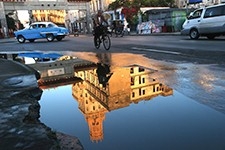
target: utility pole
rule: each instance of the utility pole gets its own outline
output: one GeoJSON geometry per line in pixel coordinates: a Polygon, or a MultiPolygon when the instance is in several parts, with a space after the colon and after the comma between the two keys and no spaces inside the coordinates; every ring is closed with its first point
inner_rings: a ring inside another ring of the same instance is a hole
{"type": "Polygon", "coordinates": [[[99,0],[99,9],[102,10],[102,0],[99,0]]]}
{"type": "Polygon", "coordinates": [[[4,6],[3,2],[0,2],[0,22],[2,26],[4,37],[8,38],[9,37],[8,28],[6,17],[5,12],[4,6]]]}

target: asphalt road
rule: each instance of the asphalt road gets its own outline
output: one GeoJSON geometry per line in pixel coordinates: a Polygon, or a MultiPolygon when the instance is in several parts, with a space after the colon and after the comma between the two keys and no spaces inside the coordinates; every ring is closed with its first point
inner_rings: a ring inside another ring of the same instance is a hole
{"type": "MultiPolygon", "coordinates": [[[[168,59],[167,55],[173,55],[173,59],[178,58],[177,56],[181,57],[182,61],[185,58],[193,58],[193,62],[200,58],[205,64],[206,62],[213,63],[224,63],[225,50],[224,45],[225,37],[219,37],[213,40],[209,40],[203,37],[198,40],[190,40],[188,36],[179,36],[179,33],[164,35],[166,34],[159,34],[148,36],[136,36],[136,35],[120,37],[115,37],[115,34],[111,38],[112,47],[108,52],[114,53],[116,52],[120,52],[141,53],[149,55],[154,54],[154,59],[168,59]]],[[[53,42],[48,42],[44,39],[40,40],[37,40],[33,43],[27,42],[23,44],[19,44],[14,38],[1,40],[0,38],[0,51],[30,51],[34,50],[47,51],[63,51],[86,52],[106,52],[101,46],[99,50],[95,50],[93,43],[93,35],[80,35],[79,37],[75,37],[71,35],[67,37],[60,42],[55,41],[53,42]]]]}

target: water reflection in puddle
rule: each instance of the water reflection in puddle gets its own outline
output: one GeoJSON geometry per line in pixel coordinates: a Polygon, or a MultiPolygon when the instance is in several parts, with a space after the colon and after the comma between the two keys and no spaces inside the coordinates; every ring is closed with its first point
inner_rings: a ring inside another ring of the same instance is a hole
{"type": "Polygon", "coordinates": [[[40,101],[41,107],[41,116],[40,120],[54,130],[78,137],[86,150],[119,150],[123,149],[135,150],[139,149],[143,150],[147,149],[162,150],[203,150],[210,150],[214,149],[219,150],[224,150],[225,132],[225,119],[224,115],[208,107],[188,98],[167,86],[167,81],[171,85],[177,81],[176,66],[170,65],[165,65],[157,61],[148,59],[142,55],[126,54],[117,54],[103,53],[99,54],[91,53],[82,53],[66,52],[66,56],[75,56],[73,60],[66,57],[62,57],[62,61],[58,61],[46,63],[31,64],[30,66],[35,68],[42,73],[42,77],[39,81],[39,86],[44,90],[40,101]],[[86,61],[77,58],[85,59],[86,61]]]}
{"type": "Polygon", "coordinates": [[[78,137],[82,143],[85,149],[99,150],[110,149],[127,149],[131,150],[142,149],[152,149],[156,150],[167,149],[173,149],[177,150],[184,149],[199,149],[210,150],[215,149],[222,150],[224,147],[225,131],[224,127],[225,121],[224,115],[195,102],[174,91],[173,96],[164,97],[159,96],[149,101],[140,101],[138,104],[132,103],[128,106],[110,111],[106,111],[102,105],[94,99],[90,100],[86,107],[97,105],[102,106],[95,111],[87,113],[84,113],[80,108],[82,104],[86,103],[85,99],[75,99],[72,94],[74,92],[72,84],[51,89],[44,90],[40,103],[41,105],[41,116],[40,120],[53,129],[78,137]]]}
{"type": "Polygon", "coordinates": [[[41,99],[41,116],[40,120],[53,129],[78,137],[85,149],[92,150],[104,150],[127,149],[131,150],[144,149],[149,149],[160,150],[165,149],[182,150],[189,149],[197,150],[202,149],[207,150],[216,149],[220,150],[224,149],[225,131],[224,125],[225,121],[224,115],[194,101],[175,91],[163,83],[159,82],[155,77],[156,67],[150,67],[143,62],[144,65],[127,63],[117,62],[106,60],[102,61],[96,60],[97,65],[90,64],[84,67],[74,67],[74,75],[79,78],[69,82],[69,85],[57,86],[49,88],[46,85],[41,99]]]}

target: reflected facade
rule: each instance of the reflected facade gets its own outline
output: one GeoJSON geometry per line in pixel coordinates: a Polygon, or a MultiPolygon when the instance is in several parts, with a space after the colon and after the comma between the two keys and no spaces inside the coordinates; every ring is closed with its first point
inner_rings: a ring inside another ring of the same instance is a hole
{"type": "MultiPolygon", "coordinates": [[[[54,61],[51,61],[43,63],[38,62],[38,63],[29,64],[29,66],[39,71],[41,77],[38,81],[39,87],[42,89],[54,88],[65,85],[72,84],[72,95],[77,102],[79,109],[84,116],[89,128],[90,137],[91,141],[96,142],[102,141],[104,138],[103,122],[104,122],[106,113],[115,110],[122,108],[127,107],[132,103],[136,104],[140,101],[146,100],[150,100],[155,97],[160,95],[163,96],[168,96],[173,94],[173,89],[161,83],[152,76],[157,70],[147,68],[142,66],[136,65],[131,65],[124,67],[114,67],[112,72],[111,70],[110,61],[110,57],[103,56],[109,59],[95,63],[77,58],[65,55],[58,58],[54,61]]],[[[102,60],[101,56],[98,56],[100,60],[102,60]]]]}
{"type": "MultiPolygon", "coordinates": [[[[97,142],[102,141],[104,137],[103,128],[103,122],[105,119],[105,114],[111,111],[122,108],[127,107],[132,103],[137,103],[144,100],[149,100],[159,95],[164,96],[173,95],[173,90],[169,87],[161,83],[155,79],[151,78],[151,74],[155,72],[155,70],[148,69],[137,65],[130,66],[117,68],[112,72],[108,71],[105,71],[106,74],[102,77],[105,82],[100,81],[101,79],[99,72],[99,63],[94,68],[94,66],[86,68],[74,69],[74,76],[82,79],[73,84],[72,88],[72,92],[74,99],[78,101],[80,111],[82,112],[88,124],[90,133],[90,138],[93,142],[97,142]]],[[[101,64],[101,66],[108,66],[105,64],[101,64]]]]}

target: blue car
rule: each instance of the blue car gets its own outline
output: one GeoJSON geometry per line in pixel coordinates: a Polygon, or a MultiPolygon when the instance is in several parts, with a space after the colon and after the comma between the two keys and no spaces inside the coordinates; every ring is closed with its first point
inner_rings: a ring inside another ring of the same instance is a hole
{"type": "Polygon", "coordinates": [[[36,22],[29,25],[29,26],[21,30],[15,31],[14,33],[15,37],[19,43],[24,43],[27,39],[29,42],[33,42],[37,39],[47,39],[47,41],[52,42],[55,38],[57,41],[61,41],[65,36],[69,35],[69,33],[68,29],[64,28],[65,27],[60,27],[55,24],[51,22],[36,22]]]}

